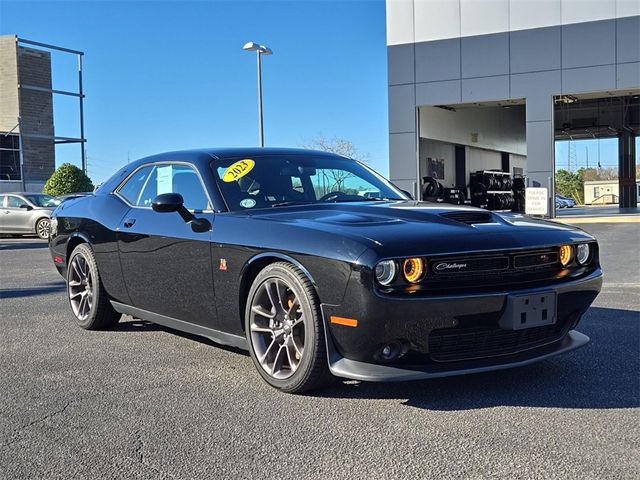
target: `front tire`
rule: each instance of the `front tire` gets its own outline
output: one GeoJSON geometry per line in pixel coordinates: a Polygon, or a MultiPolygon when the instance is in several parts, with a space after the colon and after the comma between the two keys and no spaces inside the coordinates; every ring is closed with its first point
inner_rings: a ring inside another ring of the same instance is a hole
{"type": "Polygon", "coordinates": [[[47,218],[42,218],[37,221],[36,226],[36,233],[39,238],[46,240],[49,238],[50,230],[50,220],[47,218]]]}
{"type": "Polygon", "coordinates": [[[67,290],[69,302],[73,313],[80,327],[89,330],[105,329],[118,323],[121,315],[114,310],[101,281],[93,252],[88,244],[83,243],[76,247],[69,258],[67,270],[67,290]]]}
{"type": "Polygon", "coordinates": [[[300,393],[326,386],[334,380],[329,370],[328,365],[323,325],[317,295],[313,286],[305,274],[298,268],[286,262],[277,262],[269,265],[258,273],[249,291],[245,316],[245,330],[252,360],[263,379],[272,386],[287,393],[300,393]]]}

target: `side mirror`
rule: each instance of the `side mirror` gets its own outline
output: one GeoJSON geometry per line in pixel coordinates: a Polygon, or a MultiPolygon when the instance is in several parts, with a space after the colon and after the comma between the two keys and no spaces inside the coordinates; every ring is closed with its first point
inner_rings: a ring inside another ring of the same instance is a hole
{"type": "Polygon", "coordinates": [[[28,211],[32,210],[34,208],[30,205],[26,204],[22,204],[18,207],[24,209],[26,209],[28,211]]]}
{"type": "Polygon", "coordinates": [[[165,193],[157,196],[152,203],[152,208],[155,212],[164,213],[176,212],[181,216],[185,223],[190,223],[194,232],[204,232],[211,229],[211,224],[207,219],[195,217],[189,210],[184,207],[184,200],[181,194],[175,193],[165,193]]]}
{"type": "Polygon", "coordinates": [[[181,194],[175,193],[164,193],[166,194],[161,194],[156,197],[155,198],[152,203],[152,209],[156,212],[167,213],[176,212],[183,208],[184,200],[181,194]]]}

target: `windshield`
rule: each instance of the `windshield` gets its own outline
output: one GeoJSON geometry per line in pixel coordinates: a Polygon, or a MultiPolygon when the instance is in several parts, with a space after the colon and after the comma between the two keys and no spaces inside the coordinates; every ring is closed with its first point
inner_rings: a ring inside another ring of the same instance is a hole
{"type": "Polygon", "coordinates": [[[407,196],[375,172],[357,161],[341,157],[302,155],[268,155],[252,158],[237,158],[223,159],[215,163],[216,180],[229,209],[233,211],[254,208],[262,208],[311,203],[354,202],[378,200],[407,200],[407,196]]]}
{"type": "Polygon", "coordinates": [[[25,198],[35,205],[39,207],[55,207],[56,203],[54,202],[54,198],[48,195],[42,194],[31,194],[29,195],[25,195],[25,198]]]}

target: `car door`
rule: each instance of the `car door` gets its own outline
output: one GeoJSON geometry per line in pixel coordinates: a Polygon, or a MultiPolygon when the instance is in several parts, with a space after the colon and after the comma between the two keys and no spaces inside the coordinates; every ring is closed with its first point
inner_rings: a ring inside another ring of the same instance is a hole
{"type": "Polygon", "coordinates": [[[33,208],[25,199],[19,196],[10,194],[6,196],[5,207],[3,215],[4,224],[3,225],[5,230],[9,232],[20,233],[22,232],[27,233],[34,231],[33,216],[31,212],[33,208]]]}
{"type": "Polygon", "coordinates": [[[214,217],[210,202],[199,175],[191,165],[179,163],[161,163],[141,167],[132,173],[117,192],[121,199],[131,206],[118,228],[118,246],[126,287],[134,307],[176,319],[205,326],[213,327],[216,323],[216,312],[210,244],[211,230],[197,232],[176,213],[157,213],[150,207],[157,194],[173,192],[181,194],[185,201],[183,205],[199,218],[205,218],[213,225],[214,217]]]}

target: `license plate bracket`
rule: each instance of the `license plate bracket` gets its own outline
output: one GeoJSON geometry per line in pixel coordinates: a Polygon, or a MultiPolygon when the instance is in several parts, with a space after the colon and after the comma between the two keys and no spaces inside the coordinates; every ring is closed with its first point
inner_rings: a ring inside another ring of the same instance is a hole
{"type": "Polygon", "coordinates": [[[536,327],[555,324],[557,318],[556,303],[556,293],[553,291],[534,294],[508,295],[505,310],[499,322],[500,328],[511,330],[519,330],[536,327]]]}

